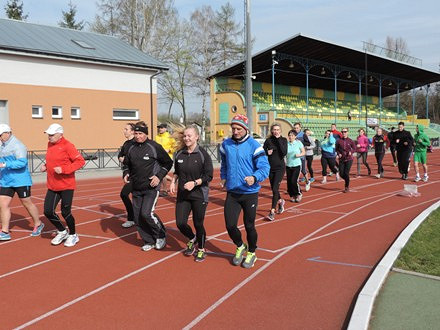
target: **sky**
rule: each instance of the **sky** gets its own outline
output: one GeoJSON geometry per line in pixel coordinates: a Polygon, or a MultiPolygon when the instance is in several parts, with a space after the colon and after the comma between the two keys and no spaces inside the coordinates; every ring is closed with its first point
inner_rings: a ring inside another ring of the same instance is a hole
{"type": "MultiPolygon", "coordinates": [[[[251,0],[251,31],[255,41],[253,53],[262,51],[299,33],[303,35],[362,51],[362,41],[372,40],[376,44],[383,46],[388,35],[395,38],[402,37],[407,43],[410,55],[422,60],[422,68],[439,73],[440,67],[440,20],[438,16],[440,12],[440,0],[420,0],[416,1],[400,0],[371,0],[367,1],[353,0],[251,0]]],[[[56,25],[62,19],[61,10],[67,10],[69,0],[23,0],[25,13],[29,15],[28,22],[50,25],[56,25]]],[[[209,5],[215,10],[227,2],[222,0],[175,0],[175,6],[182,17],[189,18],[191,12],[205,5],[209,5]]],[[[77,7],[77,19],[92,22],[95,16],[96,4],[95,0],[71,0],[77,7]]],[[[238,22],[244,23],[244,0],[229,0],[236,10],[236,18],[238,22]]],[[[7,0],[0,0],[0,17],[5,17],[4,10],[7,0]]]]}

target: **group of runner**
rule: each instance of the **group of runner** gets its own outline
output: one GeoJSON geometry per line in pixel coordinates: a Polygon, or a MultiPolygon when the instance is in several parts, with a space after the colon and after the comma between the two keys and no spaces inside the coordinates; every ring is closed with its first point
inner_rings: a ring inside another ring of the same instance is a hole
{"type": "MultiPolygon", "coordinates": [[[[188,126],[170,135],[165,124],[158,125],[159,134],[155,141],[148,138],[148,126],[142,122],[128,123],[124,128],[125,141],[118,156],[122,164],[124,185],[120,195],[127,211],[127,219],[121,226],[128,228],[135,225],[143,241],[142,250],[163,249],[166,245],[166,230],[159,216],[154,212],[159,196],[165,192],[168,173],[174,168],[170,183],[169,192],[176,195],[175,215],[177,227],[188,240],[184,253],[200,263],[206,259],[204,219],[209,199],[209,184],[213,178],[213,165],[211,157],[199,143],[199,132],[196,126],[188,126]],[[191,212],[195,231],[187,224],[191,212]]],[[[307,128],[302,130],[301,123],[295,123],[285,139],[282,135],[281,127],[278,123],[271,124],[270,133],[263,146],[251,137],[247,117],[243,115],[235,115],[230,124],[233,136],[224,140],[220,147],[221,164],[220,169],[221,185],[227,192],[224,207],[225,228],[236,247],[231,263],[246,268],[253,267],[257,259],[256,253],[258,236],[255,226],[256,213],[261,182],[269,178],[272,194],[272,202],[267,219],[273,222],[276,213],[284,213],[285,202],[280,193],[280,186],[286,173],[287,187],[291,202],[298,203],[302,200],[301,181],[305,183],[304,190],[308,191],[314,181],[313,160],[316,143],[311,131],[307,128]],[[246,243],[242,238],[238,223],[241,212],[246,233],[246,243]]],[[[84,166],[84,159],[78,151],[63,135],[63,127],[53,123],[45,132],[49,139],[45,162],[40,168],[47,173],[47,192],[44,203],[44,214],[56,228],[56,235],[51,241],[52,245],[74,246],[79,241],[71,208],[75,186],[75,171],[84,166]],[[61,200],[61,213],[67,225],[67,230],[54,210],[61,200]]],[[[34,226],[31,236],[40,236],[45,224],[39,219],[38,210],[30,199],[32,182],[27,166],[26,147],[14,136],[9,125],[0,124],[0,186],[0,213],[2,225],[0,240],[10,240],[9,225],[11,215],[9,205],[16,192],[33,220],[34,226]]],[[[322,184],[327,183],[327,175],[335,174],[337,182],[341,177],[344,181],[344,192],[349,192],[351,166],[355,156],[357,160],[357,175],[360,175],[361,161],[371,175],[367,159],[370,140],[366,137],[364,129],[360,129],[358,138],[354,141],[348,137],[348,127],[338,131],[333,123],[319,144],[321,149],[322,184]]],[[[419,164],[423,165],[424,173],[423,180],[428,182],[428,170],[426,162],[426,149],[431,144],[421,125],[417,125],[417,134],[413,137],[404,128],[404,123],[400,122],[396,131],[391,130],[386,136],[379,127],[371,142],[378,165],[376,178],[383,178],[384,172],[382,161],[388,147],[397,152],[394,166],[398,165],[403,180],[408,179],[408,169],[411,155],[414,150],[415,181],[420,181],[419,164]]]]}

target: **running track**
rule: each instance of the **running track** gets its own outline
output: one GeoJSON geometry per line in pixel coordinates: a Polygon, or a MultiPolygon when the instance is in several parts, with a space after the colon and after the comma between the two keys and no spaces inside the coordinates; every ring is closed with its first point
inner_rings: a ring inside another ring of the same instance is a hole
{"type": "MultiPolygon", "coordinates": [[[[352,180],[352,193],[341,194],[343,183],[330,178],[326,186],[315,182],[300,204],[286,203],[287,210],[272,223],[263,220],[270,206],[271,194],[267,180],[261,190],[257,218],[259,238],[258,260],[254,268],[248,270],[230,265],[230,259],[235,250],[225,230],[223,215],[224,192],[219,189],[218,171],[212,184],[210,203],[205,221],[208,237],[207,248],[210,252],[205,262],[197,263],[182,254],[186,241],[176,229],[174,221],[174,198],[159,199],[157,211],[169,230],[166,250],[144,252],[140,250],[141,242],[134,228],[122,229],[123,206],[119,199],[120,178],[111,178],[79,181],[74,200],[74,210],[80,241],[74,249],[50,245],[53,227],[45,220],[47,231],[39,238],[28,237],[31,227],[27,213],[14,197],[11,228],[13,240],[0,243],[1,328],[66,329],[116,329],[199,328],[220,329],[231,328],[254,329],[260,328],[299,329],[339,329],[346,326],[355,297],[375,265],[406,225],[424,209],[440,199],[440,165],[430,165],[430,182],[417,184],[422,196],[415,198],[397,196],[404,186],[387,154],[384,179],[364,176],[352,180]]],[[[32,189],[33,199],[42,213],[45,185],[37,184],[32,189]]],[[[437,150],[428,157],[430,164],[440,164],[440,156],[437,150]]],[[[375,170],[374,156],[369,156],[370,163],[375,170]]],[[[318,173],[319,161],[315,160],[314,167],[318,173]]]]}

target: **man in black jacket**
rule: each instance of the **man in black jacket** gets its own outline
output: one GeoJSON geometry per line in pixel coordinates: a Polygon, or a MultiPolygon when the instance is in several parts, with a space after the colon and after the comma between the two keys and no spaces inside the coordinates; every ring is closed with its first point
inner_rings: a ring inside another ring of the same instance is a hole
{"type": "Polygon", "coordinates": [[[147,138],[148,132],[148,127],[141,125],[136,125],[134,129],[134,138],[136,142],[132,145],[126,154],[124,161],[124,182],[132,181],[132,189],[134,218],[138,231],[144,242],[142,249],[145,252],[154,248],[159,250],[164,248],[166,244],[166,233],[165,228],[161,220],[154,212],[159,194],[160,182],[170,170],[173,164],[172,160],[160,144],[147,138]]]}
{"type": "Polygon", "coordinates": [[[402,179],[407,181],[408,170],[412,149],[414,142],[413,138],[410,132],[405,130],[403,122],[399,122],[398,126],[398,130],[393,134],[393,140],[395,141],[397,154],[398,166],[400,174],[402,174],[402,179]]]}

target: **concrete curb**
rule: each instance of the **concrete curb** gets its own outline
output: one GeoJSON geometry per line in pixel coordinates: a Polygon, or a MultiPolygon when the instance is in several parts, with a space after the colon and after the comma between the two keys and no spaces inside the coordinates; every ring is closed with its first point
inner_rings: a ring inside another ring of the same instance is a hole
{"type": "Polygon", "coordinates": [[[438,201],[422,212],[414,219],[410,223],[399,236],[381,260],[372,273],[359,294],[347,329],[350,330],[357,330],[362,329],[367,330],[369,326],[369,322],[376,297],[386,278],[401,250],[404,247],[411,236],[418,227],[429,215],[433,211],[437,209],[440,205],[440,201],[438,201]]]}

